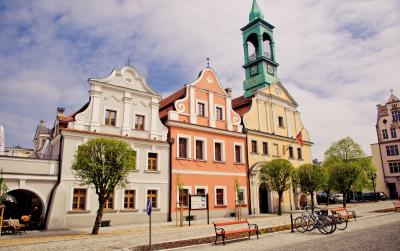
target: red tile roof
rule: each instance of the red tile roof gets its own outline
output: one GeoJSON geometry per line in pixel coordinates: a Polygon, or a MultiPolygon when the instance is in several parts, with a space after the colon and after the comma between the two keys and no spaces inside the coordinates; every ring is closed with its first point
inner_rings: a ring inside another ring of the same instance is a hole
{"type": "Polygon", "coordinates": [[[241,117],[251,108],[252,98],[255,96],[253,95],[245,98],[243,95],[232,100],[232,107],[241,117]]]}

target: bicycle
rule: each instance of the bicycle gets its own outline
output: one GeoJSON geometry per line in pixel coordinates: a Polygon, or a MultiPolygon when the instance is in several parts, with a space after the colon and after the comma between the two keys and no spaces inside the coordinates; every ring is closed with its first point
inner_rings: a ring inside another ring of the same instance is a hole
{"type": "Polygon", "coordinates": [[[323,234],[329,234],[333,233],[336,229],[336,221],[327,215],[327,211],[321,210],[316,210],[312,212],[307,211],[310,207],[306,206],[304,212],[300,213],[302,214],[294,220],[295,227],[297,231],[303,233],[307,231],[311,231],[315,229],[316,228],[323,234]]]}

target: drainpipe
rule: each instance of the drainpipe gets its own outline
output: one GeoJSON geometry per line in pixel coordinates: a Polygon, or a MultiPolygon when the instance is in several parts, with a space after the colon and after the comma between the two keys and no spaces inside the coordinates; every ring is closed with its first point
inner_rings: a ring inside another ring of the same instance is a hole
{"type": "Polygon", "coordinates": [[[55,192],[61,181],[62,163],[62,159],[64,138],[60,131],[60,138],[59,155],[58,162],[59,160],[58,167],[58,172],[56,184],[55,184],[50,193],[49,200],[47,206],[47,210],[46,210],[44,222],[45,222],[45,227],[44,225],[45,230],[48,230],[49,217],[53,204],[55,193],[55,192]]]}
{"type": "Polygon", "coordinates": [[[171,211],[172,213],[172,201],[171,203],[172,197],[172,145],[174,144],[174,140],[175,139],[171,138],[171,131],[169,126],[168,128],[168,138],[167,140],[169,144],[169,185],[168,204],[168,216],[167,220],[168,222],[172,222],[171,211]]]}
{"type": "Polygon", "coordinates": [[[251,203],[251,197],[250,188],[251,190],[250,183],[250,175],[248,150],[248,129],[244,128],[243,129],[243,133],[247,134],[246,135],[245,149],[246,157],[247,181],[247,187],[248,187],[247,191],[248,195],[247,194],[248,200],[248,209],[249,215],[252,215],[252,211],[251,208],[252,204],[251,203]]]}

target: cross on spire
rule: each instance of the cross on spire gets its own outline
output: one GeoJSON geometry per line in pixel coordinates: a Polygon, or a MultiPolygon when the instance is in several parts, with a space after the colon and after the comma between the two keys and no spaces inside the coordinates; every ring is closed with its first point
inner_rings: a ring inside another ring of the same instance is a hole
{"type": "Polygon", "coordinates": [[[210,58],[207,57],[206,59],[207,61],[207,67],[210,67],[210,58]]]}
{"type": "Polygon", "coordinates": [[[390,89],[391,94],[393,95],[394,90],[392,89],[390,89]]]}

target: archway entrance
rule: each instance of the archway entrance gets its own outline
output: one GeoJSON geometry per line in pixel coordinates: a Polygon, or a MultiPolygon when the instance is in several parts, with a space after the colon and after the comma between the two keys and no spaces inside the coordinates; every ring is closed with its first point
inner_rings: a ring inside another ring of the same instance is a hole
{"type": "Polygon", "coordinates": [[[266,213],[268,213],[268,198],[269,194],[268,190],[266,186],[262,184],[260,184],[259,189],[259,209],[261,214],[266,213]]]}
{"type": "Polygon", "coordinates": [[[42,227],[43,213],[44,206],[42,201],[37,194],[28,190],[22,189],[16,189],[8,192],[9,198],[5,203],[4,220],[9,218],[14,219],[20,219],[24,215],[30,215],[30,219],[29,224],[30,228],[37,229],[42,227]]]}

